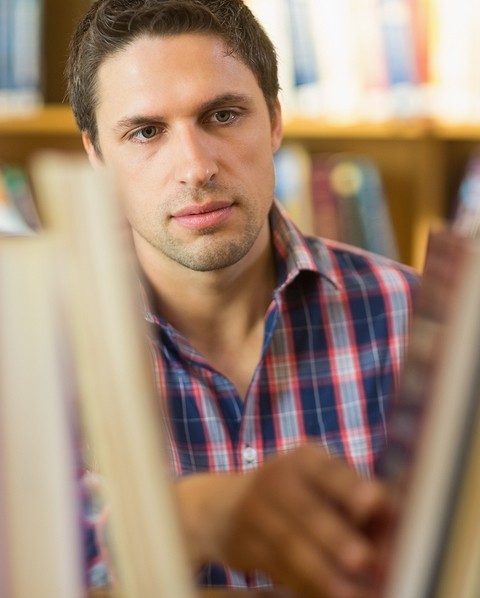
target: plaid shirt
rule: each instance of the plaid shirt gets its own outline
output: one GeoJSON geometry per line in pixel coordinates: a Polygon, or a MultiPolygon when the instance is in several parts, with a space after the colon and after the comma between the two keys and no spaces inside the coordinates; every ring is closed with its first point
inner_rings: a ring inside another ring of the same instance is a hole
{"type": "MultiPolygon", "coordinates": [[[[244,400],[239,396],[233,384],[215,369],[170,325],[145,305],[147,319],[149,323],[157,384],[164,398],[170,436],[169,445],[173,470],[177,476],[198,472],[234,472],[257,468],[269,455],[291,449],[309,440],[316,440],[332,454],[341,455],[364,475],[373,475],[376,458],[385,444],[386,412],[397,385],[408,339],[412,307],[412,294],[417,285],[417,275],[410,269],[385,258],[334,242],[303,236],[284,214],[280,205],[275,201],[270,217],[278,283],[266,314],[262,354],[244,400]]],[[[270,581],[260,573],[245,575],[212,564],[201,573],[200,584],[236,587],[265,587],[270,581]]]]}

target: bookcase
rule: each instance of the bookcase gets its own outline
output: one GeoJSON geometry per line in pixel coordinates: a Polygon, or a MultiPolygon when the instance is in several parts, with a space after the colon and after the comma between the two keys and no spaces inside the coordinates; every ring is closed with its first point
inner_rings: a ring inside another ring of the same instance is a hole
{"type": "MultiPolygon", "coordinates": [[[[362,154],[374,160],[379,167],[390,208],[401,260],[421,270],[424,257],[426,234],[431,224],[449,215],[468,157],[480,141],[480,123],[471,126],[445,124],[434,119],[402,120],[376,123],[368,122],[338,124],[318,119],[288,118],[285,127],[285,141],[301,142],[310,152],[349,152],[362,154]]],[[[44,28],[43,40],[44,54],[44,89],[45,107],[34,113],[22,116],[0,114],[0,161],[26,164],[31,153],[44,147],[70,150],[81,150],[81,141],[68,107],[62,103],[64,95],[63,71],[68,42],[75,20],[90,4],[89,0],[44,0],[44,28]]]]}

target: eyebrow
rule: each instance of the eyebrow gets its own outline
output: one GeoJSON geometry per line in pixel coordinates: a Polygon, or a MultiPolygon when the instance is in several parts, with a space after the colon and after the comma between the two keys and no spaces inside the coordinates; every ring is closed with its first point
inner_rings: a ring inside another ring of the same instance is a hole
{"type": "MultiPolygon", "coordinates": [[[[247,104],[251,103],[251,97],[245,94],[229,93],[225,93],[217,96],[205,102],[199,106],[198,111],[199,114],[204,114],[224,106],[230,105],[247,104]]],[[[163,123],[166,119],[160,115],[139,115],[128,116],[123,118],[116,122],[114,129],[119,132],[148,123],[163,123]]]]}

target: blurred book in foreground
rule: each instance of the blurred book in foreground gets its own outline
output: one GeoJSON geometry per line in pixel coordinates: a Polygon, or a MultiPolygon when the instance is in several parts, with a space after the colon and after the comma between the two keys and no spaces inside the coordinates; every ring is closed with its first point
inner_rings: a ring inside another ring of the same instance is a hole
{"type": "Polygon", "coordinates": [[[110,180],[94,171],[85,157],[55,153],[44,153],[36,156],[31,165],[33,187],[47,229],[58,235],[65,257],[64,293],[78,386],[79,402],[85,438],[104,478],[109,509],[112,557],[119,595],[131,597],[190,597],[193,591],[171,489],[163,437],[163,428],[151,368],[151,361],[137,295],[134,291],[138,286],[131,257],[127,249],[116,197],[110,180]]]}
{"type": "Polygon", "coordinates": [[[84,594],[80,534],[80,509],[76,472],[74,411],[64,364],[63,343],[63,325],[59,304],[57,270],[58,247],[49,236],[24,238],[0,238],[0,532],[0,596],[16,598],[81,598],[84,594]]]}
{"type": "MultiPolygon", "coordinates": [[[[479,460],[477,436],[480,430],[480,309],[480,241],[459,234],[450,228],[430,233],[424,273],[416,305],[406,362],[397,400],[389,418],[389,444],[379,466],[380,474],[396,488],[399,496],[400,514],[397,528],[393,530],[390,568],[387,573],[385,598],[426,598],[432,596],[466,596],[462,593],[441,594],[452,578],[446,579],[444,572],[455,567],[456,553],[448,550],[455,537],[455,521],[462,518],[461,510],[465,501],[464,483],[473,488],[480,483],[480,467],[474,472],[469,464],[474,458],[477,465],[479,460]]],[[[470,522],[476,538],[471,541],[472,546],[480,542],[480,526],[475,518],[470,522]]],[[[480,567],[480,550],[476,549],[476,562],[470,562],[473,571],[480,567]]],[[[478,582],[473,596],[480,595],[478,582]]]]}

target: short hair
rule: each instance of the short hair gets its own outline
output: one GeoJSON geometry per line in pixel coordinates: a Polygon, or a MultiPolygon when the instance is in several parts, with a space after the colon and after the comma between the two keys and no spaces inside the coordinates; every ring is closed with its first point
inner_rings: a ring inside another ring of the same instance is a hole
{"type": "Polygon", "coordinates": [[[170,36],[186,33],[208,33],[222,38],[228,52],[243,62],[254,73],[272,118],[279,89],[276,49],[262,27],[242,0],[97,0],[80,21],[71,39],[66,69],[67,85],[67,97],[80,130],[87,133],[99,154],[98,133],[95,112],[98,100],[97,89],[97,76],[99,68],[106,58],[120,51],[140,36],[170,36]]]}

